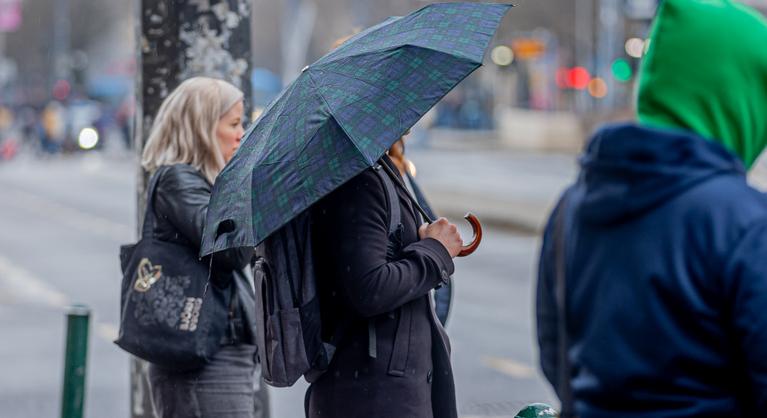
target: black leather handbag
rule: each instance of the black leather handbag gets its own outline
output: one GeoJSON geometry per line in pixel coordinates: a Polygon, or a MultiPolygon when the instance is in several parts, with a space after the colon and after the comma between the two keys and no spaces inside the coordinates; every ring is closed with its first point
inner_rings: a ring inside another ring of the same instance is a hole
{"type": "Polygon", "coordinates": [[[119,335],[115,343],[127,352],[161,367],[177,370],[188,370],[203,366],[219,348],[227,328],[229,309],[234,298],[229,289],[221,289],[209,280],[210,265],[199,259],[196,249],[184,244],[158,240],[152,236],[156,217],[154,209],[154,196],[157,185],[164,169],[160,167],[151,179],[149,187],[142,236],[136,244],[121,246],[120,255],[123,276],[121,290],[121,309],[119,335]]]}

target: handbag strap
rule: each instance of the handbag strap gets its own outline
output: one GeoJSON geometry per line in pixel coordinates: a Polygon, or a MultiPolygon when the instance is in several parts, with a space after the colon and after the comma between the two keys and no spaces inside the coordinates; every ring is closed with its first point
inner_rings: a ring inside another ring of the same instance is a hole
{"type": "MultiPolygon", "coordinates": [[[[399,203],[399,197],[395,188],[393,181],[389,176],[386,171],[379,166],[374,166],[374,172],[376,173],[383,184],[386,191],[386,199],[389,209],[389,219],[388,232],[390,239],[393,234],[395,234],[401,223],[401,209],[399,203]]],[[[379,163],[384,165],[384,162],[379,163]]]]}
{"type": "Polygon", "coordinates": [[[145,213],[142,228],[142,234],[141,238],[147,237],[151,235],[156,223],[156,217],[154,209],[155,193],[159,183],[159,181],[167,166],[161,166],[155,171],[150,180],[147,193],[147,197],[145,213]]]}
{"type": "Polygon", "coordinates": [[[557,325],[558,341],[558,390],[561,403],[561,409],[560,418],[575,418],[574,403],[571,384],[571,365],[568,354],[568,344],[566,320],[566,272],[567,264],[566,251],[567,247],[566,242],[567,214],[569,207],[567,194],[565,194],[559,208],[556,221],[555,232],[555,294],[558,317],[557,325]]]}

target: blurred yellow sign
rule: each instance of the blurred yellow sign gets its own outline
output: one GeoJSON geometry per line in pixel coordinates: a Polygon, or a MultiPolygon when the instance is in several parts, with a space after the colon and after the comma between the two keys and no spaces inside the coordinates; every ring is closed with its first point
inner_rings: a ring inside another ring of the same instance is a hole
{"type": "Polygon", "coordinates": [[[523,60],[536,59],[545,53],[546,47],[542,41],[532,38],[519,38],[512,41],[511,45],[515,58],[523,60]]]}

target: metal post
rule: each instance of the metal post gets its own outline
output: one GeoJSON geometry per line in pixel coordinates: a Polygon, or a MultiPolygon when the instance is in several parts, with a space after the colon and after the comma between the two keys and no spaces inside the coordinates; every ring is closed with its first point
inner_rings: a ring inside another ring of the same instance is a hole
{"type": "Polygon", "coordinates": [[[71,75],[70,48],[71,50],[71,7],[70,0],[57,0],[54,5],[53,28],[53,55],[52,53],[53,64],[52,79],[49,81],[51,89],[57,80],[63,80],[70,81],[71,75]]]}
{"type": "Polygon", "coordinates": [[[82,418],[83,414],[85,397],[85,382],[87,359],[88,336],[90,309],[83,305],[73,305],[67,313],[67,329],[64,374],[61,408],[61,418],[82,418]]]}
{"type": "MultiPolygon", "coordinates": [[[[594,4],[595,0],[576,0],[575,7],[575,37],[574,41],[575,51],[575,56],[574,63],[584,67],[590,71],[594,71],[593,52],[594,26],[593,27],[594,4]]],[[[583,113],[587,112],[591,110],[592,98],[584,91],[575,91],[575,106],[576,112],[583,113]]]]}
{"type": "MultiPolygon", "coordinates": [[[[163,100],[182,80],[195,76],[208,76],[226,80],[243,90],[245,98],[245,114],[250,115],[251,99],[250,75],[252,66],[251,53],[251,0],[135,0],[136,32],[137,46],[136,107],[133,142],[136,152],[140,156],[155,116],[163,100]]],[[[131,418],[147,418],[154,417],[150,398],[147,376],[148,363],[136,358],[131,359],[131,418]]],[[[137,170],[138,233],[140,234],[145,205],[145,191],[147,175],[139,166],[137,170]]]]}
{"type": "Polygon", "coordinates": [[[624,39],[623,30],[624,16],[618,0],[600,0],[599,25],[600,30],[599,35],[599,41],[597,73],[607,81],[609,94],[605,99],[600,101],[600,107],[603,111],[613,109],[615,106],[620,92],[619,85],[611,74],[611,64],[614,59],[622,56],[620,48],[623,44],[624,39]]]}

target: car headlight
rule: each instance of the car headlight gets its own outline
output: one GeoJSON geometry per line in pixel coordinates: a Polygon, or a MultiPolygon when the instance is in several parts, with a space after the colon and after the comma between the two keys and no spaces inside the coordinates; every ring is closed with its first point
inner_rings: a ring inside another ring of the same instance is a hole
{"type": "Polygon", "coordinates": [[[81,149],[86,150],[92,149],[98,144],[99,140],[99,134],[93,127],[88,127],[81,130],[78,136],[78,144],[81,149]]]}

